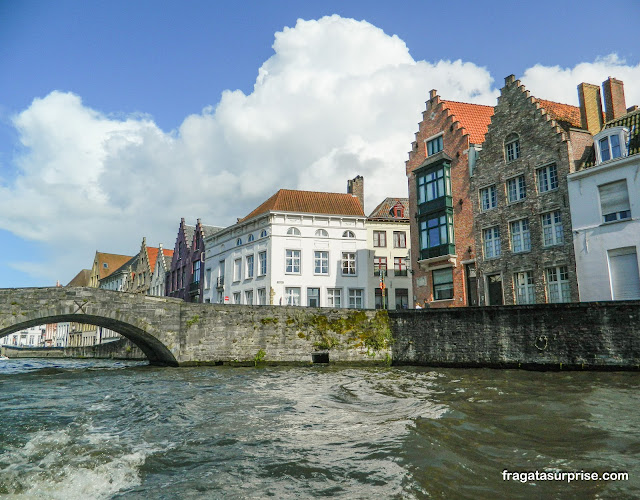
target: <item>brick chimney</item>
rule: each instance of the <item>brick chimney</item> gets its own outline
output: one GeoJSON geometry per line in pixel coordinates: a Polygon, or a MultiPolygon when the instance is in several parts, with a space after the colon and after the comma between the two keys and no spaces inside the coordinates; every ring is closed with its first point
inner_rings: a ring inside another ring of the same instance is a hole
{"type": "Polygon", "coordinates": [[[606,117],[606,121],[614,120],[625,114],[626,114],[626,107],[624,93],[623,82],[614,78],[609,77],[603,84],[606,117]]]}
{"type": "Polygon", "coordinates": [[[355,196],[359,200],[364,212],[364,181],[362,176],[358,175],[353,180],[348,180],[347,189],[347,193],[355,196]]]}
{"type": "Polygon", "coordinates": [[[587,83],[582,83],[577,87],[580,106],[581,125],[583,129],[588,130],[590,134],[594,135],[600,132],[603,126],[603,117],[600,90],[599,86],[587,83]]]}

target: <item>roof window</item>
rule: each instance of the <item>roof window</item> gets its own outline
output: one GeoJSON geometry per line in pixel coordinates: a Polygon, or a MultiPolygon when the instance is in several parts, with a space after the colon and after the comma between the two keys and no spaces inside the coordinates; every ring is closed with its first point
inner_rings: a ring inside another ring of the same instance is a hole
{"type": "Polygon", "coordinates": [[[629,135],[629,130],[624,127],[612,127],[604,130],[594,136],[594,140],[596,155],[596,164],[622,157],[627,156],[628,152],[627,147],[627,143],[629,135]]]}

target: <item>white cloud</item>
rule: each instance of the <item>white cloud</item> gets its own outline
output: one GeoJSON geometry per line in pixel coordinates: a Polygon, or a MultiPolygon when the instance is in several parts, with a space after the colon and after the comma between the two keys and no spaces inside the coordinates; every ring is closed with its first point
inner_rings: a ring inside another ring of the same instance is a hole
{"type": "MultiPolygon", "coordinates": [[[[115,118],[84,106],[79,96],[57,91],[35,101],[13,120],[25,149],[15,162],[20,174],[9,184],[0,184],[0,226],[24,238],[42,241],[50,248],[50,262],[30,268],[44,279],[68,281],[83,267],[90,266],[94,251],[135,254],[144,235],[150,245],[173,247],[180,217],[193,224],[198,216],[207,224],[227,225],[246,214],[279,188],[345,192],[347,178],[364,175],[367,211],[372,209],[386,196],[407,196],[404,164],[430,89],[437,88],[444,99],[493,104],[498,94],[488,70],[466,61],[413,61],[404,42],[367,23],[333,16],[311,21],[301,21],[275,35],[274,54],[261,66],[252,94],[226,90],[215,107],[206,106],[200,114],[188,116],[177,130],[166,133],[158,128],[148,116],[115,118]]],[[[580,65],[570,71],[535,66],[524,75],[532,87],[544,86],[545,98],[562,100],[556,88],[567,85],[575,91],[574,73],[580,65]],[[546,85],[550,73],[563,78],[559,85],[546,85]]],[[[609,65],[636,71],[614,60],[609,65]]],[[[22,262],[14,266],[29,270],[29,264],[22,262]]],[[[626,73],[614,70],[615,76],[625,79],[626,73]]]]}

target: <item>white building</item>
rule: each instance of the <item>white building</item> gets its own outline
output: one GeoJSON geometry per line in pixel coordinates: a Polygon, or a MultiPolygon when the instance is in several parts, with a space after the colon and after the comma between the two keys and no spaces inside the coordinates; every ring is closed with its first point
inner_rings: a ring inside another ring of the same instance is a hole
{"type": "Polygon", "coordinates": [[[205,239],[205,266],[204,301],[213,303],[295,305],[343,308],[373,308],[373,303],[368,301],[369,272],[367,268],[368,258],[365,218],[361,201],[351,194],[325,193],[282,189],[237,223],[205,239]]]}
{"type": "Polygon", "coordinates": [[[21,330],[8,335],[0,339],[0,345],[20,347],[44,347],[45,329],[45,325],[40,325],[21,330]]]}
{"type": "Polygon", "coordinates": [[[56,347],[67,347],[69,343],[69,338],[71,323],[69,322],[57,322],[57,328],[54,345],[56,347]]]}
{"type": "Polygon", "coordinates": [[[408,271],[408,264],[410,260],[410,225],[408,216],[409,198],[386,198],[369,216],[366,223],[367,233],[367,246],[369,250],[369,256],[368,275],[369,275],[367,304],[373,304],[376,309],[382,308],[389,309],[404,309],[413,308],[414,301],[411,276],[408,271]]]}
{"type": "Polygon", "coordinates": [[[173,250],[164,250],[162,244],[160,244],[157,251],[156,259],[151,278],[150,286],[147,294],[154,296],[165,296],[167,274],[170,270],[172,255],[173,257],[173,250]]]}
{"type": "Polygon", "coordinates": [[[590,301],[640,299],[640,278],[638,258],[640,246],[640,124],[640,110],[634,110],[607,123],[602,130],[594,136],[595,160],[585,168],[568,176],[568,184],[580,301],[590,301]]]}

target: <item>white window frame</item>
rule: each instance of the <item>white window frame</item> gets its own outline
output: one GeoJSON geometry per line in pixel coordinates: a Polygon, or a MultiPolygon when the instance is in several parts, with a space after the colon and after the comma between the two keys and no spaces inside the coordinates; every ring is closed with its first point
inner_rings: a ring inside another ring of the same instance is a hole
{"type": "Polygon", "coordinates": [[[266,299],[266,288],[261,288],[257,289],[257,304],[260,305],[265,305],[267,304],[266,299]]]}
{"type": "Polygon", "coordinates": [[[320,228],[322,229],[317,229],[315,232],[315,237],[324,238],[328,238],[329,236],[328,232],[324,229],[320,228]]]}
{"type": "Polygon", "coordinates": [[[559,189],[559,180],[557,167],[557,163],[551,163],[536,169],[536,181],[539,194],[552,191],[559,189]]]}
{"type": "Polygon", "coordinates": [[[285,249],[285,274],[301,274],[301,250],[297,249],[285,249]]]}
{"type": "Polygon", "coordinates": [[[603,222],[606,223],[630,219],[631,215],[628,188],[626,178],[598,186],[600,204],[603,222]],[[609,206],[605,206],[605,201],[607,201],[609,206]]]}
{"type": "Polygon", "coordinates": [[[308,287],[307,290],[307,306],[309,307],[320,307],[320,297],[321,293],[319,287],[308,287]],[[312,306],[310,303],[312,297],[317,297],[317,304],[316,306],[312,306]],[[313,296],[311,295],[311,291],[317,291],[317,295],[313,296]]]}
{"type": "Polygon", "coordinates": [[[507,199],[510,204],[519,202],[526,199],[526,183],[524,174],[511,178],[506,181],[507,187],[507,199]]]}
{"type": "Polygon", "coordinates": [[[556,266],[545,269],[546,289],[548,303],[561,303],[570,302],[570,286],[568,274],[568,266],[556,266]]]}
{"type": "Polygon", "coordinates": [[[350,288],[348,292],[349,294],[349,309],[363,309],[363,302],[364,296],[363,289],[359,288],[350,288]]]}
{"type": "Polygon", "coordinates": [[[233,295],[234,304],[241,304],[241,292],[234,292],[233,295]]]}
{"type": "Polygon", "coordinates": [[[386,248],[387,244],[386,242],[387,238],[386,237],[387,235],[385,230],[374,230],[373,233],[373,246],[377,248],[386,248]]]}
{"type": "Polygon", "coordinates": [[[535,304],[535,285],[532,271],[523,271],[514,273],[514,293],[516,301],[516,304],[535,304]]]}
{"type": "Polygon", "coordinates": [[[492,226],[492,227],[483,229],[483,245],[484,255],[485,259],[490,259],[499,257],[501,254],[500,226],[492,226]]]}
{"type": "Polygon", "coordinates": [[[598,164],[628,156],[628,147],[627,143],[629,135],[629,130],[625,127],[609,127],[594,136],[594,142],[596,154],[596,164],[598,164]],[[614,156],[614,151],[612,145],[612,138],[615,137],[618,143],[617,147],[619,148],[618,154],[614,156]],[[606,140],[607,152],[603,154],[602,146],[603,140],[606,140]]]}
{"type": "Polygon", "coordinates": [[[562,220],[562,214],[560,210],[555,210],[541,214],[541,215],[543,246],[547,247],[564,244],[564,230],[562,220]]]}
{"type": "Polygon", "coordinates": [[[253,290],[245,290],[244,294],[245,302],[246,305],[253,305],[253,290]]]}
{"type": "Polygon", "coordinates": [[[301,291],[300,287],[285,287],[285,304],[291,306],[300,306],[301,295],[301,291]]]}
{"type": "Polygon", "coordinates": [[[340,308],[342,307],[341,295],[342,297],[342,288],[327,288],[327,307],[340,308]]]}
{"type": "Polygon", "coordinates": [[[511,251],[514,253],[522,253],[531,251],[530,224],[528,217],[521,219],[509,222],[509,226],[511,235],[511,251]]]}
{"type": "Polygon", "coordinates": [[[258,258],[258,276],[265,276],[267,273],[267,251],[262,251],[258,253],[259,260],[258,258]]]}
{"type": "Polygon", "coordinates": [[[491,210],[497,208],[497,193],[496,184],[479,189],[480,193],[481,209],[483,212],[491,210]]]}
{"type": "Polygon", "coordinates": [[[329,275],[329,252],[326,250],[314,250],[314,275],[329,275]]]}
{"type": "Polygon", "coordinates": [[[342,276],[357,276],[357,252],[342,252],[342,257],[341,266],[342,276]]]}
{"type": "Polygon", "coordinates": [[[511,140],[505,144],[506,161],[511,162],[519,158],[520,158],[520,152],[519,139],[518,137],[511,140]]]}
{"type": "Polygon", "coordinates": [[[296,236],[301,236],[301,233],[299,229],[295,227],[289,227],[287,230],[287,235],[296,236]]]}
{"type": "Polygon", "coordinates": [[[242,277],[242,260],[243,259],[239,258],[238,259],[234,259],[233,280],[234,282],[238,282],[241,281],[242,277]]]}
{"type": "Polygon", "coordinates": [[[250,254],[245,257],[245,278],[248,279],[252,279],[254,276],[254,262],[255,264],[254,254],[250,254]]]}

